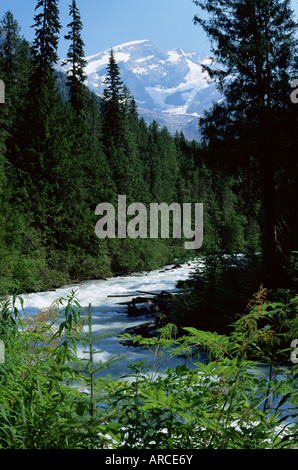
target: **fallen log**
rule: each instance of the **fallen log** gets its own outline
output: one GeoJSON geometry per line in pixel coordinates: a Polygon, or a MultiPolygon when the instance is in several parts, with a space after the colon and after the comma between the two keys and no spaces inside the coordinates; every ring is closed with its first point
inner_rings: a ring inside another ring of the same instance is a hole
{"type": "Polygon", "coordinates": [[[171,306],[172,302],[173,294],[165,291],[161,291],[160,293],[154,294],[154,297],[138,297],[134,298],[130,301],[121,303],[123,305],[128,305],[128,316],[135,316],[147,314],[155,315],[159,312],[168,311],[171,306]],[[137,304],[147,304],[147,307],[137,307],[137,304]]]}
{"type": "Polygon", "coordinates": [[[149,295],[155,296],[159,294],[157,293],[155,293],[143,291],[138,290],[137,292],[140,293],[144,294],[149,295]]]}
{"type": "MultiPolygon", "coordinates": [[[[171,296],[175,294],[167,291],[155,292],[156,293],[150,292],[137,290],[136,293],[140,293],[146,295],[158,296],[165,295],[169,295],[171,296]]],[[[106,296],[110,298],[132,297],[137,294],[132,293],[130,294],[113,294],[106,296]]]]}
{"type": "Polygon", "coordinates": [[[133,342],[133,338],[138,335],[143,336],[141,337],[149,338],[155,336],[159,336],[158,332],[157,331],[157,326],[155,321],[150,321],[131,328],[128,328],[122,333],[126,334],[126,333],[131,335],[131,339],[122,339],[118,342],[123,345],[128,346],[134,346],[134,347],[138,346],[138,344],[133,342]]]}
{"type": "Polygon", "coordinates": [[[126,305],[137,304],[150,303],[155,300],[151,298],[147,298],[137,297],[138,298],[134,298],[130,301],[118,303],[118,305],[126,305]]]}
{"type": "Polygon", "coordinates": [[[136,294],[120,294],[116,295],[109,295],[106,297],[111,298],[117,298],[128,297],[132,297],[136,294]]]}

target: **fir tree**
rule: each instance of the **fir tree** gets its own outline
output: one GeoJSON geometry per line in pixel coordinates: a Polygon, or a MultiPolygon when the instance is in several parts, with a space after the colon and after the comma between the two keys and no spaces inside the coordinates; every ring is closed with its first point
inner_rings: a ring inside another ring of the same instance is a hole
{"type": "Polygon", "coordinates": [[[16,67],[17,69],[16,58],[17,54],[16,53],[19,43],[20,39],[20,28],[12,13],[8,10],[4,15],[1,22],[1,27],[5,37],[4,41],[0,49],[0,60],[1,74],[4,74],[5,78],[6,84],[12,84],[16,79],[16,67]]]}
{"type": "Polygon", "coordinates": [[[124,118],[124,102],[125,104],[124,96],[123,83],[120,74],[120,70],[115,58],[113,48],[110,53],[106,77],[104,81],[105,87],[103,94],[103,98],[102,109],[104,129],[105,133],[104,137],[108,145],[113,139],[119,143],[122,142],[124,130],[123,122],[124,118]]]}
{"type": "Polygon", "coordinates": [[[15,148],[16,138],[15,131],[17,118],[23,114],[25,102],[32,70],[32,65],[30,47],[29,43],[20,35],[20,28],[12,13],[9,11],[4,14],[1,23],[1,29],[5,38],[3,43],[0,48],[0,75],[5,83],[5,105],[1,105],[0,112],[2,123],[2,130],[5,136],[6,151],[5,156],[9,164],[6,169],[10,174],[10,186],[14,200],[18,200],[20,196],[20,186],[16,176],[16,170],[15,166],[16,162],[16,153],[15,148]]]}
{"type": "Polygon", "coordinates": [[[32,50],[37,68],[43,71],[49,67],[52,71],[58,60],[58,55],[57,51],[61,26],[59,19],[58,0],[38,0],[35,10],[41,9],[40,13],[36,14],[34,18],[35,38],[33,42],[32,50]]]}
{"type": "Polygon", "coordinates": [[[1,29],[5,38],[3,43],[0,48],[0,77],[5,81],[6,102],[8,109],[8,115],[5,124],[7,128],[14,120],[16,116],[20,113],[20,109],[27,91],[30,78],[31,68],[31,56],[29,43],[20,35],[20,28],[12,13],[9,11],[4,14],[1,23],[1,29]]]}
{"type": "Polygon", "coordinates": [[[225,102],[216,105],[201,121],[201,129],[214,157],[214,165],[224,164],[225,171],[232,171],[235,175],[239,174],[248,185],[253,181],[255,185],[253,192],[262,200],[262,247],[265,271],[269,283],[280,270],[282,256],[285,252],[278,238],[278,220],[276,195],[275,191],[276,177],[281,166],[287,165],[287,157],[281,157],[281,142],[285,142],[286,110],[289,106],[289,92],[290,76],[293,66],[296,42],[295,37],[296,26],[290,6],[290,1],[272,0],[229,0],[225,2],[218,0],[193,2],[209,13],[208,19],[195,16],[195,22],[200,24],[211,39],[214,56],[220,66],[212,67],[204,66],[211,77],[216,79],[219,87],[226,97],[225,102]]]}
{"type": "Polygon", "coordinates": [[[113,178],[117,188],[118,194],[125,194],[134,202],[140,195],[141,182],[140,169],[140,162],[137,150],[136,135],[129,123],[129,116],[130,112],[127,108],[127,98],[129,94],[128,90],[124,86],[120,74],[120,70],[115,58],[113,50],[111,50],[105,81],[105,87],[103,95],[102,107],[103,139],[104,151],[107,157],[112,173],[113,178]]]}
{"type": "Polygon", "coordinates": [[[86,93],[84,82],[86,78],[84,71],[87,62],[84,58],[84,43],[81,36],[81,32],[83,28],[80,13],[75,0],[73,0],[69,10],[70,16],[72,17],[72,21],[68,24],[69,32],[65,37],[65,39],[71,41],[68,53],[67,58],[63,63],[63,65],[70,65],[70,69],[68,71],[68,79],[67,83],[70,88],[70,99],[73,106],[77,111],[82,110],[86,93]]]}
{"type": "MultiPolygon", "coordinates": [[[[57,93],[56,80],[54,73],[54,66],[58,59],[57,49],[58,45],[58,34],[60,30],[59,13],[56,0],[38,0],[36,10],[41,9],[40,13],[35,16],[35,37],[32,48],[33,58],[33,69],[26,99],[26,105],[22,115],[18,117],[17,125],[16,146],[17,166],[22,175],[24,189],[26,196],[26,202],[28,210],[34,210],[34,225],[39,229],[47,227],[49,236],[54,223],[49,221],[49,200],[54,189],[53,182],[55,178],[55,169],[60,157],[56,150],[59,145],[59,133],[55,133],[57,118],[62,101],[57,93]]],[[[63,150],[64,145],[60,144],[63,150]]]]}

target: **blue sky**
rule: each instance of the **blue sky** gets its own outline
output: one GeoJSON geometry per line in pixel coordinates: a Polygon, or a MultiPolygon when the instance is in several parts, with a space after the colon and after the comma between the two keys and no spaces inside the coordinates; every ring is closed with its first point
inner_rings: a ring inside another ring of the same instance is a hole
{"type": "MultiPolygon", "coordinates": [[[[210,43],[200,26],[193,24],[193,17],[199,10],[191,0],[77,0],[77,4],[80,10],[84,28],[82,36],[85,43],[85,55],[92,55],[117,45],[134,40],[147,39],[151,41],[162,50],[174,49],[180,47],[190,52],[194,51],[208,53],[210,49],[210,43]]],[[[34,23],[35,7],[38,0],[1,0],[0,9],[0,18],[8,9],[12,12],[21,27],[21,32],[27,40],[32,40],[34,36],[34,29],[30,27],[34,23]]],[[[69,43],[62,38],[67,30],[66,26],[69,22],[69,6],[70,0],[60,0],[60,20],[63,26],[59,48],[59,58],[65,58],[69,43]]],[[[296,18],[298,15],[298,0],[293,0],[296,12],[296,18]]]]}
{"type": "MultiPolygon", "coordinates": [[[[119,44],[135,40],[146,39],[151,40],[159,49],[166,50],[181,47],[188,51],[209,52],[209,42],[199,26],[193,25],[193,18],[198,10],[192,0],[76,0],[81,13],[84,30],[82,35],[85,43],[85,55],[92,55],[119,44]]],[[[12,12],[21,27],[21,32],[28,40],[32,40],[34,36],[34,29],[29,27],[34,23],[33,19],[35,12],[36,0],[1,0],[0,7],[0,18],[8,9],[12,12]]],[[[68,42],[63,39],[69,19],[69,0],[60,0],[60,20],[63,25],[62,37],[60,41],[59,50],[59,57],[64,58],[68,48],[68,42]]]]}

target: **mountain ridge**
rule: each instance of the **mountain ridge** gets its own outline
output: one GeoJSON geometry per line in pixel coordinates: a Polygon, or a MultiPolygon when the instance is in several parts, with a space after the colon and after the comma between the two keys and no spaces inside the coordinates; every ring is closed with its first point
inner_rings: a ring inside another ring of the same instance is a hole
{"type": "MultiPolygon", "coordinates": [[[[214,84],[209,84],[206,72],[202,70],[202,63],[211,63],[211,58],[205,54],[197,52],[188,52],[181,48],[172,49],[167,51],[160,50],[157,46],[147,39],[141,39],[117,45],[96,54],[86,57],[87,65],[85,69],[87,87],[99,96],[103,94],[106,70],[111,50],[113,50],[115,58],[120,70],[122,80],[134,97],[138,108],[139,114],[149,124],[154,119],[162,126],[166,126],[171,134],[182,131],[188,140],[199,139],[198,120],[205,110],[211,107],[213,102],[222,99],[214,84]]],[[[68,66],[62,66],[62,60],[57,68],[66,73],[68,66]]]]}

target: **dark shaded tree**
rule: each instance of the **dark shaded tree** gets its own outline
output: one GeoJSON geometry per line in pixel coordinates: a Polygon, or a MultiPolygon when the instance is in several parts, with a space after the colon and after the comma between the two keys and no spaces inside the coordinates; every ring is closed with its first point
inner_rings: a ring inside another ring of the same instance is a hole
{"type": "Polygon", "coordinates": [[[112,173],[113,179],[117,188],[118,194],[126,194],[129,200],[134,201],[139,200],[142,181],[140,165],[140,161],[137,150],[136,136],[130,121],[131,114],[130,107],[130,95],[129,91],[124,85],[121,78],[120,70],[115,58],[114,51],[111,50],[105,81],[105,86],[101,108],[102,114],[103,144],[105,153],[109,163],[112,173]]]}
{"type": "Polygon", "coordinates": [[[18,47],[20,39],[20,27],[14,17],[11,11],[7,11],[4,15],[1,22],[1,27],[4,37],[4,41],[0,50],[1,73],[5,75],[6,83],[11,83],[15,81],[16,77],[17,62],[16,59],[16,51],[18,47]]]}
{"type": "MultiPolygon", "coordinates": [[[[295,58],[295,50],[297,43],[295,36],[296,27],[289,1],[271,0],[232,0],[226,1],[213,0],[209,1],[194,1],[203,11],[208,13],[208,19],[196,15],[194,21],[202,26],[212,42],[212,51],[217,62],[215,67],[204,66],[211,78],[216,79],[218,86],[227,99],[222,103],[216,105],[200,122],[204,138],[208,145],[208,153],[213,160],[213,164],[240,176],[245,185],[251,186],[255,195],[261,202],[261,213],[262,247],[264,266],[264,272],[269,283],[274,282],[273,277],[277,277],[282,265],[289,253],[289,246],[283,246],[279,235],[281,214],[277,210],[276,186],[278,173],[282,166],[289,175],[289,154],[284,154],[283,147],[287,139],[287,110],[290,106],[289,93],[289,86],[295,58]]],[[[252,197],[247,206],[255,206],[256,201],[252,197]]]]}
{"type": "Polygon", "coordinates": [[[59,146],[58,134],[55,134],[57,120],[62,106],[62,99],[57,93],[56,78],[54,74],[54,68],[58,58],[57,50],[58,44],[58,34],[60,30],[59,13],[56,0],[37,1],[36,10],[40,9],[40,13],[35,16],[35,37],[32,48],[33,60],[33,69],[31,74],[23,112],[18,116],[16,124],[15,149],[16,166],[19,173],[23,190],[25,203],[29,212],[35,214],[31,216],[27,215],[28,220],[32,219],[36,229],[41,230],[45,229],[46,238],[51,236],[51,228],[54,224],[49,211],[51,197],[55,187],[56,171],[58,163],[61,159],[61,153],[56,151],[57,147],[64,150],[64,145],[59,146]]]}
{"type": "Polygon", "coordinates": [[[124,132],[124,107],[125,101],[122,78],[121,80],[119,67],[115,59],[113,48],[111,51],[107,68],[107,73],[104,81],[105,87],[103,95],[102,110],[104,130],[104,137],[107,148],[113,141],[117,144],[123,142],[124,132]]]}
{"type": "Polygon", "coordinates": [[[71,65],[67,73],[68,77],[67,84],[70,89],[70,101],[77,112],[82,110],[86,102],[86,91],[84,83],[86,76],[84,72],[84,69],[87,63],[84,57],[84,47],[85,45],[81,35],[83,27],[79,10],[75,0],[73,0],[70,6],[69,11],[72,21],[68,24],[69,32],[65,37],[65,39],[70,41],[71,43],[68,50],[67,59],[62,63],[65,65],[71,65]]]}
{"type": "Polygon", "coordinates": [[[59,57],[57,52],[59,40],[59,34],[61,29],[61,25],[59,19],[59,11],[58,6],[59,0],[38,0],[34,11],[41,10],[34,17],[35,22],[33,26],[35,29],[35,36],[32,47],[33,54],[36,66],[40,71],[44,71],[49,67],[53,72],[54,66],[57,62],[59,57]]]}

